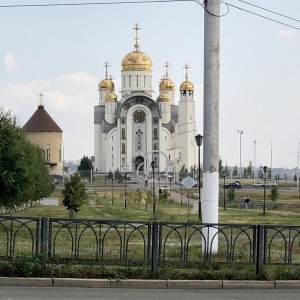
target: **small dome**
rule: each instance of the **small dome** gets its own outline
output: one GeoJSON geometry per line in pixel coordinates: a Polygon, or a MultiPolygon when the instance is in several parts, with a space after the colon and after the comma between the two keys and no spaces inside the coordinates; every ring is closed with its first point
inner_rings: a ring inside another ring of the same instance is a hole
{"type": "Polygon", "coordinates": [[[162,91],[174,91],[175,89],[175,85],[173,81],[169,79],[162,79],[159,85],[159,90],[162,91]]]}
{"type": "Polygon", "coordinates": [[[191,82],[187,81],[183,82],[180,86],[180,91],[194,91],[194,86],[191,82]]]}
{"type": "Polygon", "coordinates": [[[144,71],[152,71],[152,62],[148,55],[143,52],[139,51],[135,51],[128,53],[123,59],[121,64],[122,68],[122,70],[127,71],[137,71],[135,70],[144,71]]]}
{"type": "Polygon", "coordinates": [[[117,95],[113,92],[109,92],[111,93],[107,93],[105,96],[105,101],[108,102],[116,102],[117,100],[117,95]]]}
{"type": "Polygon", "coordinates": [[[109,90],[110,91],[114,91],[114,84],[112,80],[110,79],[103,79],[103,81],[102,79],[98,85],[98,90],[101,91],[105,91],[109,90]]]}
{"type": "Polygon", "coordinates": [[[170,98],[168,94],[166,93],[162,93],[158,96],[157,101],[158,102],[170,102],[170,98]]]}

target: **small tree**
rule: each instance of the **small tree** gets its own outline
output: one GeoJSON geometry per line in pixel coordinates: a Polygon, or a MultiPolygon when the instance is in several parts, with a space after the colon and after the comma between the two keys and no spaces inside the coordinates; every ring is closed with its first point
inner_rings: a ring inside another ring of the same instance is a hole
{"type": "Polygon", "coordinates": [[[235,192],[234,188],[230,188],[227,192],[227,196],[230,202],[233,202],[235,199],[235,192]]]}
{"type": "Polygon", "coordinates": [[[275,202],[278,198],[279,194],[277,188],[277,186],[272,186],[271,191],[271,195],[270,193],[269,198],[272,200],[273,204],[273,208],[275,208],[275,202]]]}
{"type": "Polygon", "coordinates": [[[70,176],[70,181],[65,184],[65,187],[62,191],[62,195],[64,196],[63,203],[67,210],[69,210],[69,219],[73,219],[74,215],[74,211],[78,212],[83,205],[87,199],[87,195],[86,190],[85,183],[82,182],[79,173],[75,173],[75,174],[70,176]]]}
{"type": "Polygon", "coordinates": [[[232,173],[232,176],[236,177],[237,175],[238,177],[238,172],[236,164],[232,173]]]}

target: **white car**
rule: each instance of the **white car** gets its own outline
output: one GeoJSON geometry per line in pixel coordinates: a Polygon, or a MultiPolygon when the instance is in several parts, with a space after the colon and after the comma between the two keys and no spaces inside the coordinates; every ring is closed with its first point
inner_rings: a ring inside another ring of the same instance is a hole
{"type": "Polygon", "coordinates": [[[275,182],[269,182],[267,185],[268,187],[277,186],[277,183],[275,182]]]}

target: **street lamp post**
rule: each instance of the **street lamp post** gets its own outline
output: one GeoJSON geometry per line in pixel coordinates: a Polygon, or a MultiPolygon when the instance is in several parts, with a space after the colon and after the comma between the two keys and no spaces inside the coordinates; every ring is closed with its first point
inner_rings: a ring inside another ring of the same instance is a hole
{"type": "Polygon", "coordinates": [[[196,141],[198,148],[198,194],[199,192],[198,201],[198,215],[199,221],[201,218],[201,177],[200,160],[200,148],[202,144],[203,138],[203,136],[199,134],[195,136],[196,141]]]}
{"type": "Polygon", "coordinates": [[[170,190],[169,201],[171,204],[171,187],[172,177],[169,177],[170,186],[170,190]]]}
{"type": "Polygon", "coordinates": [[[224,191],[223,196],[223,205],[224,211],[226,209],[225,198],[225,183],[226,175],[226,171],[223,171],[222,175],[223,174],[224,181],[223,190],[224,191]]]}
{"type": "Polygon", "coordinates": [[[253,144],[254,142],[254,160],[253,173],[254,183],[255,185],[256,172],[255,174],[256,160],[256,148],[257,140],[254,140],[253,144]]]}
{"type": "Polygon", "coordinates": [[[268,170],[267,166],[265,166],[263,167],[264,175],[264,196],[263,211],[263,215],[265,215],[265,208],[266,192],[266,178],[267,168],[268,170]]]}
{"type": "Polygon", "coordinates": [[[239,132],[240,138],[240,168],[239,173],[240,171],[240,177],[241,175],[241,154],[242,150],[241,141],[241,135],[243,134],[243,130],[237,130],[238,134],[239,132]]]}
{"type": "Polygon", "coordinates": [[[113,182],[114,184],[114,180],[112,177],[112,206],[113,204],[113,197],[114,199],[113,191],[114,186],[113,182]]]}
{"type": "Polygon", "coordinates": [[[152,183],[153,193],[152,191],[153,195],[152,193],[153,199],[153,214],[155,217],[156,209],[156,203],[155,194],[154,179],[154,175],[155,161],[153,161],[151,162],[152,172],[152,179],[153,185],[152,183]]]}
{"type": "Polygon", "coordinates": [[[124,178],[125,184],[125,210],[127,207],[127,195],[126,184],[126,180],[127,174],[125,171],[125,180],[124,178]]]}

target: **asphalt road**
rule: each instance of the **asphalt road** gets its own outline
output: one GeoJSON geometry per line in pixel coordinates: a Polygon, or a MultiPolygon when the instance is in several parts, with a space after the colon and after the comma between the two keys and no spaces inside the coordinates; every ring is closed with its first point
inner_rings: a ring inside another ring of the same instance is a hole
{"type": "Polygon", "coordinates": [[[299,294],[300,290],[296,289],[285,290],[271,289],[255,289],[247,290],[243,289],[237,290],[222,289],[218,290],[182,290],[136,289],[115,289],[111,288],[107,289],[79,288],[39,288],[17,287],[0,287],[0,300],[84,300],[122,300],[156,300],[160,299],[165,300],[227,300],[253,300],[253,299],[257,300],[261,299],[266,300],[295,300],[300,298],[299,294]]]}

